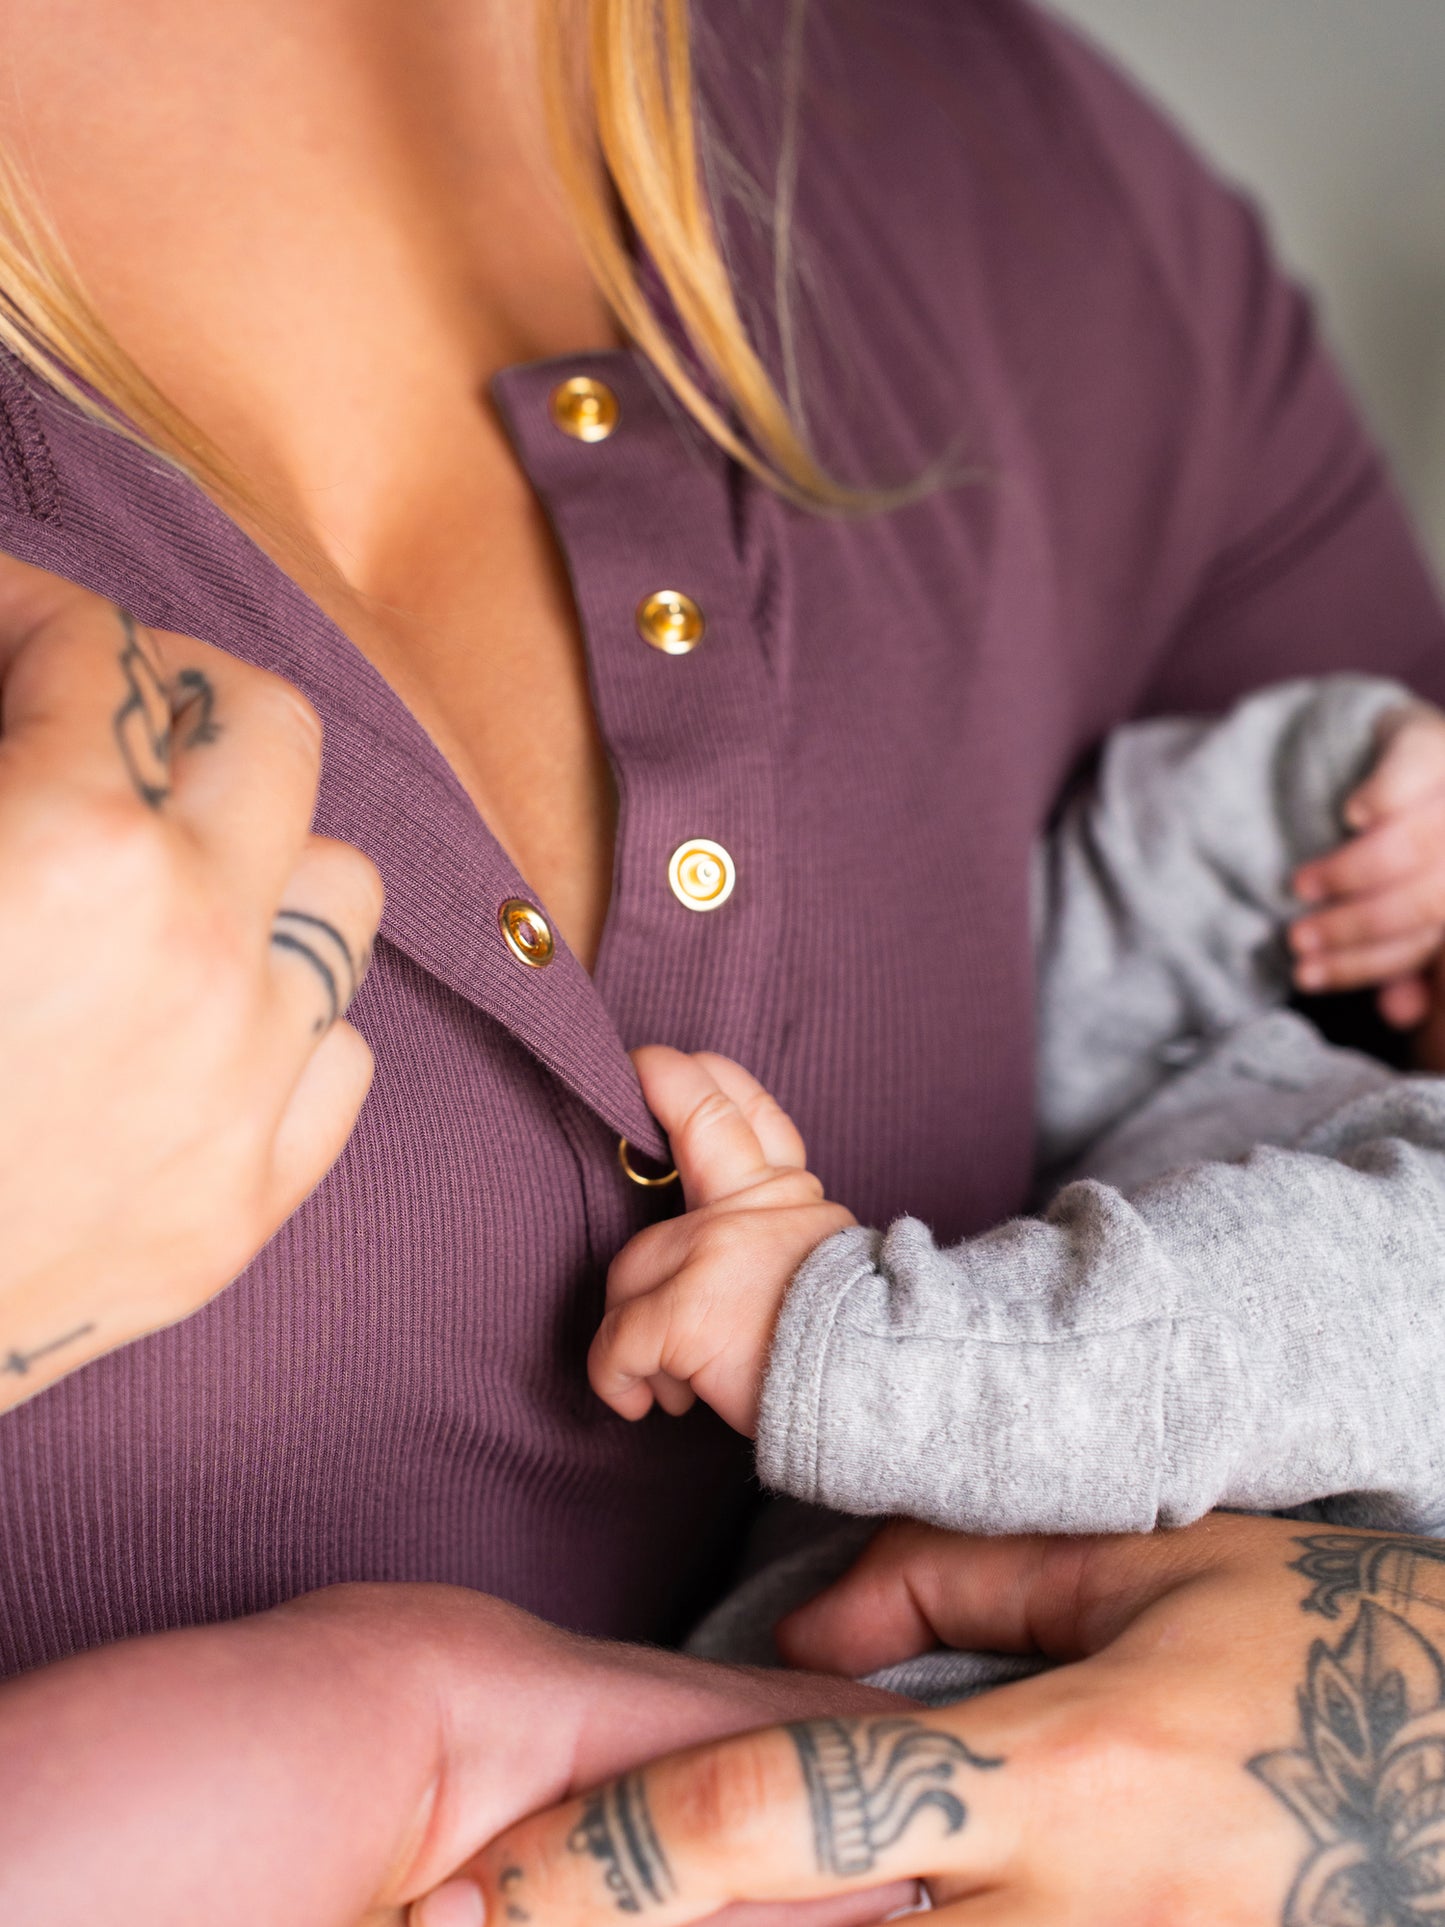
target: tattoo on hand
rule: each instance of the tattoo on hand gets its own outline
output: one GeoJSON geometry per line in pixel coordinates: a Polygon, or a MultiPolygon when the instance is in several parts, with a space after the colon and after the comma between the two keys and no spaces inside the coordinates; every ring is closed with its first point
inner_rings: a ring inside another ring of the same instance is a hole
{"type": "Polygon", "coordinates": [[[12,1349],[0,1363],[0,1375],[26,1376],[38,1361],[61,1349],[78,1341],[94,1332],[94,1323],[88,1323],[27,1354],[12,1349]]]}
{"type": "Polygon", "coordinates": [[[506,1919],[515,1923],[529,1923],[533,1917],[515,1898],[516,1890],[523,1880],[523,1868],[512,1864],[501,1871],[498,1881],[499,1889],[504,1902],[506,1919]]]}
{"type": "Polygon", "coordinates": [[[588,1797],[578,1824],[569,1836],[568,1849],[572,1854],[589,1856],[600,1864],[606,1886],[618,1911],[635,1915],[664,1902],[675,1889],[672,1873],[654,1828],[642,1772],[629,1773],[588,1797]]]}
{"type": "Polygon", "coordinates": [[[789,1727],[808,1789],[818,1871],[845,1877],[871,1873],[881,1851],[897,1843],[920,1813],[933,1808],[942,1815],[947,1835],[957,1833],[967,1821],[967,1807],[952,1786],[960,1767],[986,1771],[1003,1765],[1001,1760],[978,1757],[960,1739],[910,1718],[868,1720],[819,1719],[789,1727]]]}
{"type": "Polygon", "coordinates": [[[1341,1602],[1366,1597],[1384,1597],[1399,1611],[1420,1597],[1445,1608],[1445,1543],[1393,1535],[1339,1533],[1308,1536],[1297,1541],[1303,1556],[1289,1567],[1310,1581],[1312,1589],[1301,1609],[1332,1619],[1340,1618],[1341,1602]]]}
{"type": "Polygon", "coordinates": [[[1360,1601],[1352,1623],[1335,1644],[1314,1641],[1299,1696],[1300,1745],[1252,1759],[1250,1769],[1300,1820],[1314,1843],[1286,1905],[1285,1927],[1438,1927],[1445,1915],[1445,1658],[1433,1640],[1395,1608],[1426,1602],[1445,1608],[1445,1550],[1427,1541],[1339,1534],[1300,1540],[1305,1555],[1295,1566],[1315,1587],[1301,1609],[1338,1619],[1341,1599],[1351,1593],[1360,1601]]]}
{"type": "Polygon", "coordinates": [[[170,794],[171,700],[154,664],[141,646],[139,627],[128,611],[117,609],[125,643],[117,658],[125,683],[125,694],[113,717],[113,728],[120,754],[138,796],[152,809],[159,809],[170,794]]]}
{"type": "Polygon", "coordinates": [[[272,947],[300,956],[317,975],[327,996],[327,1015],[316,1022],[312,1030],[318,1035],[331,1027],[350,1003],[359,987],[362,974],[341,932],[327,920],[302,911],[284,908],[276,913],[271,938],[272,947]]]}
{"type": "Polygon", "coordinates": [[[124,643],[117,659],[125,684],[125,693],[113,716],[113,729],[120,754],[137,795],[152,809],[160,809],[171,793],[170,755],[177,728],[182,732],[182,748],[189,749],[215,742],[220,732],[215,720],[215,691],[209,677],[192,667],[180,671],[173,689],[167,689],[152,658],[142,646],[142,632],[130,612],[117,608],[124,643]]]}
{"type": "Polygon", "coordinates": [[[215,743],[221,730],[215,720],[215,691],[210,679],[199,670],[188,668],[181,670],[175,680],[172,730],[182,730],[182,747],[186,750],[215,743]]]}

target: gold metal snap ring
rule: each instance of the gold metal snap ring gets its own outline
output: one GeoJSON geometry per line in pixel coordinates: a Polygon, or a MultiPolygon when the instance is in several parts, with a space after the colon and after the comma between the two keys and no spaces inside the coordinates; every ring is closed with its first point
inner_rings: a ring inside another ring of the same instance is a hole
{"type": "Polygon", "coordinates": [[[619,1137],[617,1154],[619,1165],[629,1181],[643,1188],[663,1188],[677,1180],[679,1174],[675,1167],[664,1176],[650,1177],[636,1170],[630,1160],[630,1145],[626,1137],[619,1137]]]}

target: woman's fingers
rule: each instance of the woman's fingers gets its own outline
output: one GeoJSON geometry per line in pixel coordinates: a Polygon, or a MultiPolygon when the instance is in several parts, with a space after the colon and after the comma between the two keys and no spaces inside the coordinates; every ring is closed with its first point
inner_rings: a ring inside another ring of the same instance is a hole
{"type": "Polygon", "coordinates": [[[1098,1651],[1121,1633],[1145,1608],[1249,1539],[1253,1521],[1211,1518],[1177,1532],[1088,1538],[972,1538],[909,1522],[886,1527],[840,1580],[779,1624],[778,1648],[792,1666],[857,1676],[939,1646],[1011,1653],[1039,1652],[1059,1660],[1075,1660],[1098,1651]]]}
{"type": "Polygon", "coordinates": [[[1433,933],[1437,936],[1445,922],[1445,823],[1442,824],[1438,875],[1434,869],[1414,873],[1407,879],[1387,887],[1351,897],[1296,922],[1289,931],[1289,942],[1297,958],[1342,952],[1361,945],[1433,933]]]}
{"type": "Polygon", "coordinates": [[[322,733],[318,717],[302,695],[278,677],[240,667],[220,653],[182,637],[157,637],[169,667],[169,687],[176,707],[172,735],[170,812],[192,832],[204,851],[248,902],[273,908],[310,832],[320,774],[322,733]]]}
{"type": "Polygon", "coordinates": [[[321,725],[303,697],[282,680],[237,662],[193,638],[145,629],[120,607],[59,584],[36,624],[11,651],[4,684],[0,770],[21,773],[27,785],[64,785],[65,790],[165,814],[191,828],[206,856],[224,868],[244,900],[270,908],[309,831],[320,770],[321,725]]]}
{"type": "Polygon", "coordinates": [[[309,1055],[285,1109],[273,1144],[269,1212],[272,1229],[279,1228],[324,1177],[344,1148],[370,1087],[374,1067],[371,1049],[349,1023],[337,1023],[309,1055]]]}
{"type": "Polygon", "coordinates": [[[776,1118],[756,1098],[767,1096],[746,1073],[722,1058],[691,1056],[663,1046],[646,1046],[632,1053],[646,1101],[667,1135],[689,1209],[732,1195],[765,1177],[773,1164],[747,1111],[761,1115],[765,1130],[777,1135],[776,1118]],[[730,1088],[725,1088],[715,1072],[722,1066],[730,1088]]]}
{"type": "Polygon", "coordinates": [[[1323,903],[1376,891],[1408,879],[1431,865],[1440,847],[1435,833],[1445,806],[1444,798],[1419,810],[1383,821],[1375,828],[1357,836],[1299,870],[1293,880],[1294,892],[1303,903],[1323,903]]]}
{"type": "Polygon", "coordinates": [[[765,1730],[659,1760],[581,1798],[519,1824],[490,1845],[471,1870],[483,1889],[488,1920],[529,1918],[552,1927],[590,1927],[617,1912],[644,1913],[662,1927],[698,1920],[733,1902],[795,1900],[876,1887],[895,1879],[946,1874],[952,1890],[989,1884],[1012,1851],[1017,1826],[1000,1760],[977,1750],[964,1736],[973,1708],[937,1714],[813,1720],[765,1730]]]}
{"type": "Polygon", "coordinates": [[[270,938],[273,971],[282,1023],[287,1034],[313,1043],[344,1015],[363,979],[384,900],[380,876],[372,862],[348,844],[310,836],[286,884],[281,904],[273,916],[270,938]]]}
{"type": "Polygon", "coordinates": [[[9,648],[3,688],[3,736],[0,740],[0,770],[22,776],[27,785],[64,784],[68,790],[148,809],[158,809],[169,795],[171,709],[166,666],[154,639],[121,609],[83,593],[58,589],[41,614],[9,648]]]}
{"type": "Polygon", "coordinates": [[[309,838],[318,767],[318,728],[305,703],[273,678],[184,637],[146,631],[110,602],[0,558],[0,887],[6,933],[0,947],[6,1106],[0,1108],[0,1300],[11,1342],[34,1354],[35,1368],[0,1390],[0,1409],[47,1384],[90,1354],[187,1315],[233,1278],[325,1171],[354,1122],[371,1070],[362,1040],[338,1022],[362,973],[382,901],[375,868],[355,850],[309,838]]]}

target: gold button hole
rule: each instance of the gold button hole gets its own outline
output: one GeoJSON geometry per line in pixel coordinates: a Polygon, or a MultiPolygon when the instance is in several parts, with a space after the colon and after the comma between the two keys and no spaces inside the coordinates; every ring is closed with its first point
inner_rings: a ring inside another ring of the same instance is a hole
{"type": "Polygon", "coordinates": [[[555,941],[549,925],[539,910],[523,899],[508,899],[499,907],[498,918],[500,931],[509,950],[517,960],[531,968],[542,968],[553,960],[555,953],[555,941]]]}
{"type": "Polygon", "coordinates": [[[706,625],[702,610],[692,598],[679,591],[669,589],[656,591],[641,602],[636,612],[636,626],[642,639],[662,653],[675,656],[689,654],[703,637],[706,625]]]}

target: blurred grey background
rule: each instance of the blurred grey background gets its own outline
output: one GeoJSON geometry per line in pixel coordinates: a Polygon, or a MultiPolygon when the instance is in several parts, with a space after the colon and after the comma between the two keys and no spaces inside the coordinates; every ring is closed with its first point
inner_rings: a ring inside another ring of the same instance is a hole
{"type": "Polygon", "coordinates": [[[1445,574],[1445,0],[1054,0],[1054,5],[1114,51],[1232,177],[1250,187],[1269,210],[1283,257],[1319,295],[1328,333],[1395,465],[1441,571],[1445,574]]]}

